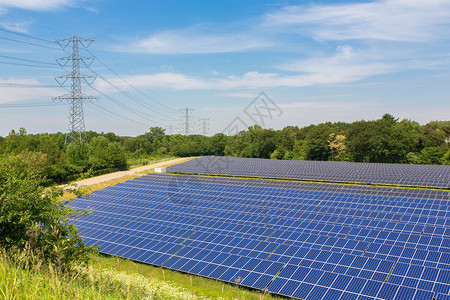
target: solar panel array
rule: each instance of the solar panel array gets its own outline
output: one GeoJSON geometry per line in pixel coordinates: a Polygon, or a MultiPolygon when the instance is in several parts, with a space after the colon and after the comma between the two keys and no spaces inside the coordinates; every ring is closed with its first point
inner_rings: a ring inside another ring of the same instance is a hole
{"type": "Polygon", "coordinates": [[[316,161],[272,160],[267,159],[245,158],[225,157],[205,156],[184,163],[171,166],[167,169],[169,172],[182,173],[215,174],[248,176],[313,180],[344,182],[351,182],[389,184],[429,187],[439,187],[450,188],[450,165],[423,165],[401,164],[357,163],[350,162],[316,161]]]}
{"type": "Polygon", "coordinates": [[[93,208],[93,213],[75,222],[87,245],[99,245],[101,253],[116,255],[151,264],[234,283],[238,280],[241,285],[301,299],[416,299],[441,300],[450,298],[450,193],[446,191],[432,191],[405,189],[345,186],[294,182],[277,182],[242,179],[216,178],[152,174],[95,192],[88,198],[77,198],[69,204],[78,209],[93,208]]]}

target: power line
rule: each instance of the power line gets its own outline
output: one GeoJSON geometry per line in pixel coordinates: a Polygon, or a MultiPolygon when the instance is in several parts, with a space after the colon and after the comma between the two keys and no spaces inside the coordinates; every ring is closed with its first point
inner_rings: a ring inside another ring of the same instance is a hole
{"type": "Polygon", "coordinates": [[[29,38],[53,44],[56,42],[48,40],[37,37],[36,37],[22,33],[16,32],[8,29],[2,28],[0,28],[0,31],[3,31],[12,34],[29,38]]]}
{"type": "Polygon", "coordinates": [[[142,123],[138,121],[132,119],[125,116],[120,115],[111,110],[99,105],[95,103],[91,102],[90,104],[92,104],[97,107],[112,114],[116,116],[141,125],[149,127],[148,126],[150,125],[142,123]]]}
{"type": "Polygon", "coordinates": [[[34,60],[32,60],[21,58],[8,56],[2,55],[0,55],[1,58],[5,58],[7,59],[23,61],[28,62],[44,64],[54,66],[58,66],[58,64],[46,62],[34,60]]]}
{"type": "Polygon", "coordinates": [[[27,64],[18,63],[10,62],[6,62],[0,61],[0,64],[14,65],[18,66],[31,67],[39,68],[54,69],[62,69],[59,67],[43,66],[27,64]]]}
{"type": "Polygon", "coordinates": [[[129,86],[145,97],[154,102],[170,110],[171,111],[167,111],[160,108],[156,108],[158,109],[166,112],[173,113],[174,113],[178,110],[169,107],[166,105],[150,97],[141,91],[131,84],[116,72],[113,70],[97,57],[94,55],[88,50],[86,51],[98,60],[96,61],[98,61],[111,72],[124,82],[129,86]]]}
{"type": "Polygon", "coordinates": [[[14,87],[31,88],[57,88],[61,86],[51,85],[46,85],[30,84],[12,83],[0,83],[0,87],[14,87]]]}
{"type": "Polygon", "coordinates": [[[28,104],[0,104],[0,108],[21,108],[34,107],[38,107],[57,106],[61,106],[64,104],[60,103],[32,103],[28,104]]]}
{"type": "Polygon", "coordinates": [[[135,114],[146,120],[151,122],[162,126],[165,127],[165,125],[155,121],[149,118],[142,114],[138,111],[124,104],[112,97],[105,94],[99,90],[92,86],[90,87],[104,97],[112,101],[118,105],[134,114],[135,114]]]}
{"type": "Polygon", "coordinates": [[[152,109],[143,104],[137,99],[113,84],[102,76],[90,68],[89,68],[95,75],[104,81],[109,85],[124,95],[137,103],[142,105],[147,108],[153,111],[158,114],[163,116],[167,118],[168,119],[165,119],[148,115],[141,112],[140,113],[148,116],[152,118],[154,118],[162,120],[174,120],[174,119],[166,115],[162,114],[159,112],[155,111],[152,109]]]}
{"type": "Polygon", "coordinates": [[[11,41],[23,44],[31,45],[33,46],[45,48],[55,50],[62,50],[55,47],[53,47],[42,45],[37,44],[23,41],[18,40],[9,38],[1,37],[0,38],[0,39],[7,40],[7,41],[11,41]]]}

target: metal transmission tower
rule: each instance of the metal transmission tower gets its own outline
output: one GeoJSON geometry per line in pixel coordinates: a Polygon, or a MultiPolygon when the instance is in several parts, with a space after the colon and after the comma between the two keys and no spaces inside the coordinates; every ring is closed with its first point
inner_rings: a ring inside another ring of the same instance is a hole
{"type": "Polygon", "coordinates": [[[186,109],[181,109],[182,117],[181,115],[182,124],[181,124],[184,130],[184,133],[186,136],[190,134],[192,130],[191,125],[192,120],[193,118],[191,114],[189,113],[193,111],[193,109],[185,108],[186,109]]]}
{"type": "Polygon", "coordinates": [[[209,129],[209,120],[211,119],[207,118],[203,118],[198,121],[202,122],[200,123],[202,130],[202,134],[205,136],[207,136],[209,132],[208,133],[209,129]]]}
{"type": "Polygon", "coordinates": [[[54,77],[62,87],[69,78],[71,80],[70,91],[69,93],[58,97],[53,97],[54,101],[69,101],[69,117],[68,132],[66,136],[66,143],[70,144],[78,139],[82,142],[87,142],[85,130],[85,124],[83,108],[83,102],[87,100],[96,100],[100,97],[86,95],[81,92],[81,80],[84,80],[88,85],[92,84],[96,77],[94,76],[84,75],[80,74],[80,62],[83,62],[84,65],[88,67],[92,64],[94,58],[90,57],[83,57],[79,55],[79,43],[85,48],[89,47],[93,40],[89,39],[81,39],[75,35],[71,38],[57,41],[57,43],[65,50],[71,43],[72,47],[72,54],[67,57],[57,59],[57,62],[64,68],[71,60],[71,73],[61,76],[54,77]],[[86,61],[90,61],[90,63],[86,63],[86,61]]]}

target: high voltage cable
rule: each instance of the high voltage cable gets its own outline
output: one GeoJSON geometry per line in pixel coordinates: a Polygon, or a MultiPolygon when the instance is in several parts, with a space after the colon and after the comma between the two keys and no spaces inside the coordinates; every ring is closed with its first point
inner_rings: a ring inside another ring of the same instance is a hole
{"type": "Polygon", "coordinates": [[[0,108],[19,108],[32,107],[36,107],[53,106],[61,106],[65,104],[53,103],[31,103],[29,104],[0,104],[0,108]]]}
{"type": "Polygon", "coordinates": [[[59,65],[54,63],[45,62],[41,61],[33,60],[21,58],[8,56],[2,55],[0,55],[1,58],[4,58],[9,59],[22,61],[29,62],[44,64],[50,65],[53,66],[58,66],[59,68],[59,65]]]}
{"type": "Polygon", "coordinates": [[[120,118],[123,118],[135,123],[138,124],[148,127],[149,125],[150,124],[145,124],[135,120],[129,118],[125,116],[120,115],[110,110],[105,107],[99,105],[93,102],[92,102],[88,104],[93,104],[95,106],[112,114],[120,118]]]}
{"type": "Polygon", "coordinates": [[[46,85],[30,84],[12,83],[1,83],[0,81],[0,87],[18,87],[35,88],[58,88],[61,86],[53,85],[46,85]]]}
{"type": "Polygon", "coordinates": [[[53,41],[48,40],[37,37],[36,37],[22,33],[16,32],[8,29],[2,28],[0,28],[0,31],[8,32],[8,33],[17,35],[33,39],[49,43],[54,44],[56,43],[53,41]]]}
{"type": "MultiPolygon", "coordinates": [[[[89,70],[93,72],[96,76],[100,78],[112,87],[118,91],[123,94],[127,97],[139,104],[156,113],[161,115],[171,120],[175,120],[174,119],[157,111],[156,111],[152,108],[148,106],[144,103],[135,97],[129,94],[125,91],[116,86],[99,74],[90,68],[88,67],[89,70]]],[[[161,118],[157,118],[163,120],[165,120],[161,118]]]]}
{"type": "Polygon", "coordinates": [[[23,41],[18,40],[9,38],[1,37],[0,38],[1,39],[11,41],[24,44],[40,47],[49,49],[56,50],[60,51],[61,49],[54,47],[53,47],[42,45],[37,44],[23,41]]]}
{"type": "Polygon", "coordinates": [[[56,69],[62,69],[59,67],[43,66],[27,64],[18,63],[10,62],[6,62],[0,61],[0,64],[4,64],[20,66],[31,67],[39,68],[56,69]]]}
{"type": "MultiPolygon", "coordinates": [[[[149,108],[145,105],[144,105],[138,100],[113,84],[102,76],[90,68],[88,67],[89,70],[93,72],[96,76],[100,78],[112,87],[117,90],[121,93],[139,104],[140,104],[156,113],[161,115],[165,117],[169,120],[174,120],[174,119],[168,116],[149,108]]],[[[150,117],[162,120],[166,120],[165,119],[152,116],[146,114],[144,115],[148,115],[150,117]]]]}
{"type": "Polygon", "coordinates": [[[91,52],[88,50],[86,51],[92,56],[111,72],[123,81],[129,86],[145,97],[154,102],[170,110],[171,111],[162,110],[164,109],[158,108],[159,109],[170,113],[174,113],[178,111],[177,110],[170,107],[152,98],[145,94],[141,91],[131,84],[108,66],[91,52]]]}
{"type": "Polygon", "coordinates": [[[90,86],[90,87],[103,96],[108,99],[112,101],[123,108],[141,117],[142,118],[154,123],[155,123],[164,127],[166,127],[165,125],[155,121],[151,119],[142,114],[138,111],[124,104],[117,100],[112,97],[105,94],[94,87],[92,86],[90,86]]]}

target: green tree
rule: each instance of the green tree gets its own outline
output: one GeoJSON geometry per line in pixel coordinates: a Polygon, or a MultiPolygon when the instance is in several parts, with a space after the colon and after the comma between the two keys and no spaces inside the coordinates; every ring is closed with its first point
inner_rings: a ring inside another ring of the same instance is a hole
{"type": "Polygon", "coordinates": [[[88,146],[89,150],[89,163],[90,167],[94,170],[98,170],[110,168],[117,168],[121,167],[126,166],[126,160],[124,152],[123,147],[117,142],[110,143],[106,137],[102,136],[97,136],[91,140],[88,146]]]}
{"type": "Polygon", "coordinates": [[[327,160],[331,153],[329,146],[328,141],[331,131],[330,124],[322,124],[324,123],[318,125],[311,128],[306,137],[305,142],[306,151],[307,159],[314,160],[320,160],[322,161],[327,160]]]}
{"type": "Polygon", "coordinates": [[[415,139],[412,131],[407,129],[411,127],[405,122],[400,122],[391,115],[385,114],[381,119],[373,121],[360,121],[352,123],[349,127],[347,135],[347,140],[348,152],[352,161],[387,163],[402,163],[408,161],[407,155],[415,148],[415,139]]]}
{"type": "Polygon", "coordinates": [[[67,158],[69,163],[81,168],[81,173],[86,166],[87,166],[89,157],[89,150],[86,144],[82,143],[81,142],[77,140],[72,144],[68,146],[66,152],[67,158]]]}
{"type": "Polygon", "coordinates": [[[424,147],[426,148],[422,149],[418,157],[418,161],[416,161],[420,164],[439,164],[443,163],[442,161],[444,158],[447,149],[444,147],[424,147]]]}
{"type": "Polygon", "coordinates": [[[337,135],[333,133],[329,136],[328,144],[331,152],[331,160],[335,160],[340,161],[346,160],[347,157],[346,152],[346,148],[347,148],[345,143],[347,138],[343,135],[337,135]]]}
{"type": "Polygon", "coordinates": [[[149,130],[149,132],[145,133],[144,136],[148,141],[153,142],[153,141],[156,137],[165,135],[165,129],[164,129],[160,127],[151,127],[149,130]]]}
{"type": "Polygon", "coordinates": [[[442,158],[442,164],[446,165],[450,165],[450,150],[448,150],[444,156],[442,158]]]}
{"type": "Polygon", "coordinates": [[[0,157],[0,246],[6,249],[18,248],[23,249],[28,246],[45,260],[64,270],[69,268],[74,263],[87,262],[89,253],[93,251],[93,247],[87,247],[79,236],[76,227],[69,222],[69,218],[87,214],[71,208],[65,203],[57,200],[63,194],[61,189],[42,187],[43,178],[33,164],[20,156],[0,157]]]}

